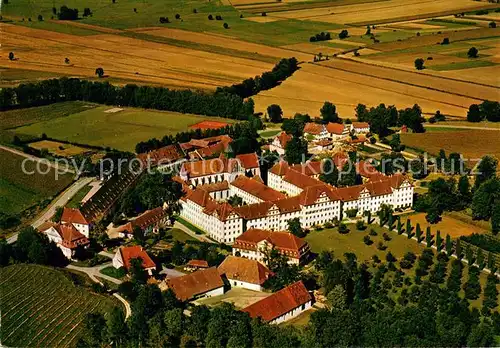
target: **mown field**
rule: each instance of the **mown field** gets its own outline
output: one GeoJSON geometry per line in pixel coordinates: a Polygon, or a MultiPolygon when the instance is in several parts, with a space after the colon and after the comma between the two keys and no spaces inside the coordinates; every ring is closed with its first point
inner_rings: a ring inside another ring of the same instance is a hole
{"type": "Polygon", "coordinates": [[[22,168],[25,158],[2,149],[0,149],[0,211],[9,214],[21,212],[29,207],[42,200],[50,198],[54,196],[73,182],[73,175],[69,174],[59,175],[57,181],[55,170],[42,164],[39,167],[42,173],[37,171],[37,163],[28,160],[25,164],[26,173],[35,171],[34,175],[24,174],[22,168]]]}
{"type": "MultiPolygon", "coordinates": [[[[73,108],[73,103],[54,104],[48,107],[35,108],[29,109],[33,117],[25,116],[32,121],[28,125],[16,128],[10,131],[25,136],[41,136],[44,132],[48,136],[55,139],[83,144],[115,148],[120,150],[133,152],[137,143],[154,137],[161,138],[166,135],[188,130],[188,126],[208,118],[207,117],[185,114],[129,108],[116,112],[105,112],[113,108],[108,106],[97,106],[93,105],[90,109],[80,108],[83,103],[76,102],[74,106],[74,113],[70,113],[73,108]],[[37,119],[37,115],[48,115],[54,117],[42,116],[37,119]],[[67,112],[59,111],[59,106],[67,112]]],[[[10,122],[11,118],[17,117],[19,110],[4,112],[3,117],[10,122]]],[[[229,123],[235,122],[229,119],[209,118],[210,120],[221,121],[229,123]]]]}
{"type": "Polygon", "coordinates": [[[79,286],[75,286],[62,272],[47,267],[36,265],[14,265],[0,269],[0,300],[2,325],[0,329],[2,344],[6,346],[45,347],[58,347],[75,346],[82,329],[82,321],[87,313],[96,312],[107,313],[115,306],[122,305],[110,297],[94,294],[79,286]]]}
{"type": "Polygon", "coordinates": [[[500,132],[495,130],[489,130],[469,129],[465,130],[464,129],[453,131],[439,131],[422,133],[402,134],[401,139],[402,143],[408,147],[421,150],[435,156],[443,148],[448,155],[452,152],[457,152],[461,154],[472,163],[476,163],[481,158],[485,155],[492,155],[500,159],[500,132]]]}
{"type": "Polygon", "coordinates": [[[158,84],[170,87],[212,90],[221,85],[230,85],[249,77],[253,77],[272,68],[272,64],[254,60],[170,45],[164,43],[141,40],[136,38],[108,33],[88,36],[78,36],[1,23],[3,49],[16,53],[17,60],[11,61],[4,59],[0,60],[0,67],[50,72],[56,75],[95,77],[95,70],[98,66],[103,68],[106,76],[125,81],[158,84]],[[69,58],[70,64],[65,64],[65,58],[69,58]]]}

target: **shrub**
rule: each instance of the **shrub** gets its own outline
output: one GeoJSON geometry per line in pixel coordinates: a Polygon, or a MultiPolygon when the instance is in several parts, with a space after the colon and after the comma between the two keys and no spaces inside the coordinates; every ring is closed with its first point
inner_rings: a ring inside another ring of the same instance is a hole
{"type": "Polygon", "coordinates": [[[496,28],[497,27],[496,22],[493,21],[489,23],[489,28],[496,28]]]}
{"type": "Polygon", "coordinates": [[[384,245],[382,241],[379,241],[378,245],[377,246],[378,249],[383,251],[383,250],[387,249],[387,246],[384,245]]]}
{"type": "Polygon", "coordinates": [[[477,58],[478,56],[478,51],[475,47],[471,47],[468,51],[468,53],[467,54],[469,58],[477,58]]]}
{"type": "Polygon", "coordinates": [[[267,16],[267,13],[266,12],[262,12],[261,16],[262,15],[263,16],[267,16]]]}
{"type": "Polygon", "coordinates": [[[368,235],[365,235],[363,238],[363,242],[367,245],[372,245],[373,243],[373,242],[368,235]]]}
{"type": "Polygon", "coordinates": [[[370,236],[376,236],[379,234],[373,229],[371,229],[369,233],[370,236]]]}
{"type": "Polygon", "coordinates": [[[181,18],[180,14],[176,14],[175,17],[175,19],[179,20],[181,18]]]}
{"type": "Polygon", "coordinates": [[[345,29],[341,31],[338,36],[339,36],[339,39],[344,39],[348,37],[349,35],[347,30],[345,29]]]}
{"type": "Polygon", "coordinates": [[[383,235],[383,239],[386,241],[390,241],[391,239],[391,238],[388,234],[384,232],[383,235]]]}
{"type": "Polygon", "coordinates": [[[449,38],[445,37],[445,39],[444,37],[441,43],[441,45],[448,45],[450,43],[449,38]]]}
{"type": "Polygon", "coordinates": [[[208,16],[208,20],[213,20],[214,19],[212,14],[209,14],[208,16]]]}
{"type": "Polygon", "coordinates": [[[341,223],[338,228],[338,232],[342,234],[346,234],[350,231],[349,230],[345,224],[343,223],[341,223]]]}
{"type": "Polygon", "coordinates": [[[225,29],[229,29],[229,27],[228,23],[224,23],[223,26],[225,29]]]}
{"type": "Polygon", "coordinates": [[[424,60],[421,58],[417,58],[414,62],[415,68],[418,70],[423,70],[424,68],[424,60]]]}
{"type": "Polygon", "coordinates": [[[356,226],[357,230],[362,231],[366,229],[366,227],[363,220],[359,220],[356,222],[356,226]]]}

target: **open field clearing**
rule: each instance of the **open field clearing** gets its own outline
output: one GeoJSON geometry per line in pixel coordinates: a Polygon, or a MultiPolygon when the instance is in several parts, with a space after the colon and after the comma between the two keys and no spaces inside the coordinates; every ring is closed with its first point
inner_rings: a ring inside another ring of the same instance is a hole
{"type": "MultiPolygon", "coordinates": [[[[441,72],[443,76],[447,76],[451,78],[463,79],[467,79],[471,81],[475,81],[478,83],[500,86],[500,80],[498,76],[498,72],[499,70],[498,66],[489,66],[487,67],[467,68],[469,69],[451,71],[441,72]]],[[[495,99],[498,100],[498,97],[495,99]]]]}
{"type": "Polygon", "coordinates": [[[98,312],[105,314],[115,306],[121,306],[121,304],[110,297],[94,294],[82,287],[76,286],[61,272],[51,268],[37,265],[27,265],[19,264],[0,269],[0,296],[2,325],[1,330],[2,344],[10,346],[51,347],[75,346],[82,329],[82,322],[87,313],[98,312]]]}
{"type": "Polygon", "coordinates": [[[454,239],[456,239],[462,236],[466,236],[470,235],[474,233],[487,233],[488,231],[482,228],[453,218],[445,215],[442,216],[442,220],[436,224],[430,224],[425,220],[426,213],[416,213],[418,214],[406,215],[401,219],[403,226],[406,226],[406,220],[409,219],[411,220],[411,224],[415,227],[419,223],[422,230],[423,235],[425,235],[425,232],[428,226],[431,226],[431,235],[436,235],[437,231],[439,230],[443,239],[448,235],[454,239]]]}
{"type": "MultiPolygon", "coordinates": [[[[314,117],[319,115],[319,110],[325,101],[332,101],[336,106],[341,117],[353,118],[355,114],[354,110],[357,104],[361,103],[370,106],[375,106],[381,103],[393,104],[400,108],[412,107],[416,102],[422,109],[424,113],[433,114],[439,109],[443,114],[465,117],[470,104],[479,102],[479,100],[417,86],[413,83],[411,84],[365,75],[370,68],[362,66],[355,72],[341,70],[316,64],[306,64],[298,71],[279,86],[271,90],[261,92],[254,98],[256,110],[264,112],[268,105],[275,103],[280,105],[284,111],[284,117],[292,117],[296,112],[307,113],[314,117]]],[[[410,75],[410,79],[417,80],[418,76],[410,75]]],[[[390,77],[392,72],[388,72],[390,77]]],[[[331,60],[326,63],[335,61],[331,60]]]]}
{"type": "Polygon", "coordinates": [[[40,150],[45,149],[51,154],[63,157],[71,157],[73,156],[88,153],[93,151],[79,146],[47,140],[43,140],[28,144],[29,147],[40,150]]]}
{"type": "Polygon", "coordinates": [[[46,134],[52,138],[67,141],[99,146],[107,146],[121,150],[133,152],[137,143],[154,137],[161,138],[166,135],[188,130],[189,125],[208,119],[214,121],[233,123],[234,121],[229,119],[209,118],[195,115],[127,108],[121,111],[112,113],[105,111],[110,110],[110,106],[101,106],[96,108],[49,120],[36,123],[16,129],[16,133],[34,135],[46,134]]]}
{"type": "Polygon", "coordinates": [[[437,155],[441,149],[445,149],[446,153],[457,152],[463,155],[466,159],[470,159],[473,164],[485,155],[492,155],[500,159],[500,137],[498,131],[494,130],[479,130],[471,129],[469,130],[463,130],[451,131],[404,134],[401,135],[401,142],[408,147],[421,150],[433,155],[437,155]]]}
{"type": "Polygon", "coordinates": [[[2,67],[55,72],[69,75],[94,76],[96,67],[102,67],[108,76],[139,81],[158,83],[168,86],[189,88],[212,89],[222,85],[229,85],[271,69],[272,64],[199,51],[109,34],[97,35],[86,37],[75,36],[4,24],[0,26],[3,32],[3,48],[16,52],[17,61],[0,60],[0,66],[2,67]],[[72,64],[63,63],[67,56],[72,64]]]}
{"type": "Polygon", "coordinates": [[[460,41],[467,41],[473,39],[494,38],[500,36],[500,28],[479,28],[476,29],[453,31],[438,34],[415,36],[403,41],[388,42],[384,43],[383,42],[375,44],[371,48],[381,51],[390,51],[414,49],[420,47],[436,46],[442,42],[444,38],[448,38],[451,44],[460,41]]]}
{"type": "Polygon", "coordinates": [[[274,57],[278,59],[283,58],[287,58],[295,56],[298,60],[310,60],[312,59],[311,55],[300,53],[298,52],[280,48],[276,48],[263,45],[250,43],[235,39],[226,37],[222,38],[217,35],[206,33],[199,33],[176,29],[156,28],[149,28],[147,29],[138,29],[133,31],[143,32],[150,35],[185,41],[207,45],[212,45],[225,48],[248,52],[253,52],[262,55],[274,57]]]}
{"type": "Polygon", "coordinates": [[[385,260],[385,256],[389,250],[395,257],[400,258],[407,252],[411,251],[419,255],[424,248],[415,241],[407,239],[407,237],[398,235],[395,231],[390,231],[375,224],[369,225],[367,229],[363,231],[358,231],[353,223],[347,226],[350,231],[346,234],[340,234],[336,228],[319,231],[311,231],[305,238],[313,252],[318,253],[324,250],[329,250],[333,251],[336,257],[342,258],[344,253],[351,252],[356,254],[358,260],[361,262],[370,260],[373,255],[377,255],[380,259],[385,260]],[[369,236],[374,243],[370,245],[366,245],[363,240],[364,236],[368,235],[371,229],[376,230],[377,236],[369,236]],[[386,250],[379,250],[377,247],[380,241],[387,246],[386,250]],[[391,241],[385,241],[383,237],[384,232],[391,237],[391,241]]]}
{"type": "Polygon", "coordinates": [[[417,1],[407,0],[390,0],[388,1],[356,4],[352,5],[337,6],[309,9],[285,11],[277,13],[273,13],[273,16],[294,19],[322,21],[330,23],[353,24],[375,24],[391,22],[401,20],[415,18],[413,19],[434,17],[440,15],[452,14],[476,9],[489,8],[495,8],[495,4],[489,4],[485,2],[474,2],[466,0],[421,0],[417,1]]]}
{"type": "Polygon", "coordinates": [[[244,308],[262,299],[271,295],[271,293],[261,292],[254,291],[242,288],[232,288],[227,292],[223,295],[207,298],[196,300],[195,303],[198,304],[210,306],[215,306],[223,302],[233,303],[236,308],[244,308]]]}
{"type": "MultiPolygon", "coordinates": [[[[336,69],[356,73],[361,73],[364,75],[395,81],[399,81],[407,84],[435,90],[459,96],[465,96],[476,99],[481,100],[485,99],[494,100],[498,99],[500,89],[491,87],[478,85],[460,81],[456,81],[423,74],[414,70],[410,71],[391,69],[379,66],[368,65],[353,61],[342,59],[334,59],[320,63],[322,65],[336,69]]],[[[463,105],[468,107],[467,100],[463,105]]]]}
{"type": "Polygon", "coordinates": [[[2,149],[0,149],[0,211],[7,213],[19,213],[40,201],[54,196],[67,187],[73,180],[73,175],[69,174],[59,175],[56,180],[56,174],[54,169],[44,164],[38,164],[32,160],[28,160],[24,163],[26,158],[2,149]],[[23,162],[26,173],[23,172],[23,162]],[[27,174],[33,171],[33,175],[27,174]]]}

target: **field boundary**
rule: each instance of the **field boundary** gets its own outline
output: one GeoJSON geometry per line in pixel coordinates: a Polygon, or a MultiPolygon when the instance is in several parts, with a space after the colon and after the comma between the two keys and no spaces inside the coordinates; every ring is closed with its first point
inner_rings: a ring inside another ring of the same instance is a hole
{"type": "MultiPolygon", "coordinates": [[[[400,80],[396,80],[389,77],[384,77],[373,75],[368,72],[364,72],[354,71],[337,67],[334,67],[326,65],[322,65],[315,63],[311,63],[319,66],[331,69],[338,70],[353,74],[372,77],[377,79],[389,81],[398,83],[409,86],[427,89],[431,91],[434,91],[449,94],[455,96],[467,98],[476,99],[484,101],[486,99],[480,99],[464,94],[455,93],[437,88],[426,86],[420,85],[415,83],[405,82],[400,80]]],[[[453,104],[448,102],[440,101],[440,103],[459,107],[463,107],[460,105],[453,104]]],[[[437,101],[427,98],[422,98],[433,101],[437,101]]]]}

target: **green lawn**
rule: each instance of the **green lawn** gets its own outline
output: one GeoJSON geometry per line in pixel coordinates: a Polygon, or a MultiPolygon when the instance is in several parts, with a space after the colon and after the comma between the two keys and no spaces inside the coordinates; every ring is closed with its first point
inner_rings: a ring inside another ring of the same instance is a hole
{"type": "Polygon", "coordinates": [[[131,108],[127,108],[115,113],[106,113],[105,111],[114,108],[110,106],[100,106],[84,111],[79,110],[75,113],[62,117],[56,117],[16,129],[16,133],[39,136],[43,133],[54,139],[92,145],[109,147],[133,152],[137,143],[155,137],[160,139],[166,135],[188,130],[188,126],[206,119],[230,123],[234,120],[185,114],[131,108]]]}
{"type": "Polygon", "coordinates": [[[263,138],[270,138],[275,136],[281,132],[281,129],[273,129],[271,130],[267,130],[260,133],[260,136],[263,138]]]}
{"type": "Polygon", "coordinates": [[[88,312],[96,312],[107,313],[115,306],[122,306],[119,302],[111,296],[99,295],[92,293],[83,287],[77,286],[65,276],[63,272],[45,266],[20,264],[0,268],[0,309],[2,313],[2,323],[0,334],[2,338],[2,344],[6,346],[35,346],[52,347],[75,346],[83,328],[82,321],[88,312]]]}
{"type": "Polygon", "coordinates": [[[110,266],[100,270],[100,273],[114,278],[119,279],[123,278],[126,274],[125,270],[121,268],[119,269],[114,268],[116,267],[110,266]]]}
{"type": "MultiPolygon", "coordinates": [[[[73,180],[73,175],[69,174],[61,175],[56,179],[55,171],[51,168],[47,174],[36,173],[36,165],[32,160],[25,163],[26,173],[35,171],[34,175],[24,174],[22,169],[24,157],[14,154],[4,150],[0,150],[0,211],[4,213],[11,214],[19,213],[40,201],[54,196],[70,184],[73,180]]],[[[40,170],[43,171],[47,170],[47,165],[40,165],[40,170]]]]}
{"type": "Polygon", "coordinates": [[[88,185],[80,189],[71,199],[66,205],[67,207],[74,208],[79,208],[81,204],[82,199],[85,197],[92,188],[92,186],[88,185]]]}
{"type": "Polygon", "coordinates": [[[318,253],[324,250],[329,250],[333,251],[336,257],[343,258],[344,253],[350,252],[355,253],[360,261],[370,260],[375,253],[380,259],[385,260],[385,255],[389,251],[398,258],[403,256],[407,251],[411,251],[417,254],[421,253],[423,247],[414,240],[410,240],[405,236],[398,235],[396,231],[390,231],[377,225],[370,225],[365,231],[357,231],[355,224],[348,225],[350,231],[346,234],[340,234],[336,228],[319,231],[311,231],[305,238],[313,252],[318,253]],[[369,234],[371,228],[377,232],[377,236],[369,236],[374,244],[366,245],[363,240],[364,236],[369,234]],[[385,231],[392,239],[385,242],[382,236],[385,231]],[[377,247],[380,241],[388,248],[380,251],[377,247]]]}
{"type": "Polygon", "coordinates": [[[173,228],[166,232],[166,236],[172,236],[172,239],[176,241],[185,242],[189,240],[191,241],[195,241],[198,240],[194,238],[189,235],[183,231],[179,229],[175,228],[173,228]]]}
{"type": "Polygon", "coordinates": [[[183,225],[187,227],[197,234],[205,234],[205,231],[195,226],[189,222],[180,217],[177,217],[176,220],[183,225]]]}
{"type": "Polygon", "coordinates": [[[471,59],[471,60],[464,62],[459,62],[450,64],[436,65],[428,67],[428,69],[439,71],[443,71],[456,70],[474,68],[482,67],[495,66],[496,64],[490,61],[484,60],[475,60],[471,59]]]}

